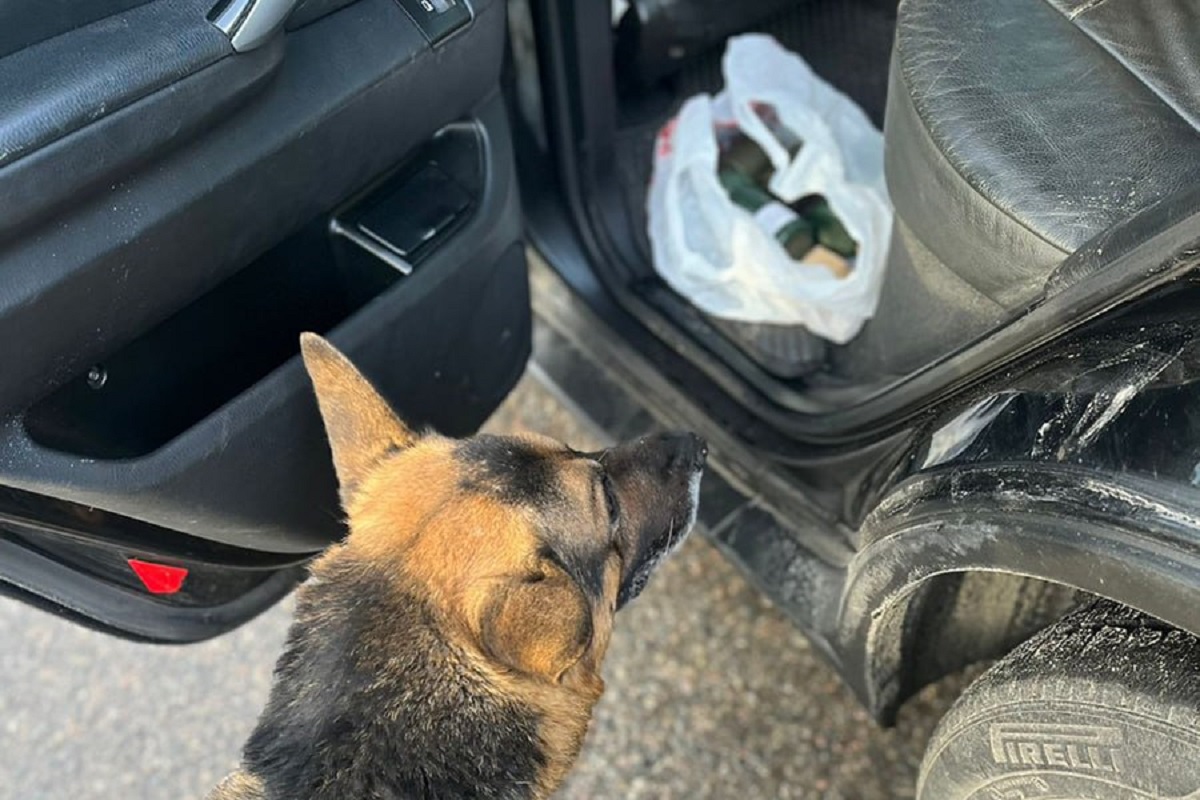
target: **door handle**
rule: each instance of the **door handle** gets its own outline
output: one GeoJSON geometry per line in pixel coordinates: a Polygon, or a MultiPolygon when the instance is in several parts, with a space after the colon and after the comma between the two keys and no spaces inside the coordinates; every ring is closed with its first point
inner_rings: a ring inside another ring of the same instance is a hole
{"type": "Polygon", "coordinates": [[[219,29],[228,36],[235,51],[246,52],[261,46],[281,27],[297,3],[297,0],[226,0],[211,11],[208,19],[219,29]]]}

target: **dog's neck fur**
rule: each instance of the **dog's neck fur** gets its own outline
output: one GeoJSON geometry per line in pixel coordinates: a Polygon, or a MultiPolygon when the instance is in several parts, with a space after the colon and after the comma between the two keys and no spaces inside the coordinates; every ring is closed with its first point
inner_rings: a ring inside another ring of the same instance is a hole
{"type": "Polygon", "coordinates": [[[581,693],[562,689],[519,685],[491,672],[479,658],[453,646],[418,590],[406,591],[405,580],[355,556],[350,547],[335,548],[316,565],[313,580],[299,591],[296,618],[278,665],[270,700],[245,748],[242,769],[213,797],[311,800],[370,798],[422,799],[464,797],[528,800],[545,797],[557,786],[577,755],[599,688],[581,693]]]}

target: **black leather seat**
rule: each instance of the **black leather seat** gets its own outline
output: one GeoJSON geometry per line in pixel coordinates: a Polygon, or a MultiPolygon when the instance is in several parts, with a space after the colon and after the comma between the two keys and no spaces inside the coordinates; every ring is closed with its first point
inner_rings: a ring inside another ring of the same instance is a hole
{"type": "Polygon", "coordinates": [[[1034,298],[1055,266],[1087,240],[1145,208],[1200,182],[1200,0],[904,0],[900,7],[886,123],[888,181],[899,223],[934,257],[989,301],[1009,311],[1034,298]]]}
{"type": "Polygon", "coordinates": [[[1158,202],[1182,202],[1181,191],[1200,183],[1200,0],[902,0],[899,9],[885,124],[887,182],[896,213],[885,283],[876,315],[851,344],[831,350],[833,375],[867,383],[908,374],[999,326],[1038,297],[1055,268],[1086,241],[1158,202]]]}

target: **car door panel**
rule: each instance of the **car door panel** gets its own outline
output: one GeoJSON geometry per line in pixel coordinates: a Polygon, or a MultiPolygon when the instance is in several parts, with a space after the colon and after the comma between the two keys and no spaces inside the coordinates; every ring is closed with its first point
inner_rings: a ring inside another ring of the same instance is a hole
{"type": "Polygon", "coordinates": [[[102,354],[169,314],[377,176],[438,129],[466,114],[495,85],[502,49],[503,25],[490,25],[503,10],[499,3],[480,5],[472,28],[434,53],[393,0],[364,0],[288,36],[288,51],[278,75],[262,95],[221,126],[98,195],[57,215],[52,223],[16,238],[0,255],[0,339],[25,345],[0,352],[0,410],[11,410],[80,371],[102,354]]]}
{"type": "MultiPolygon", "coordinates": [[[[480,425],[518,379],[529,353],[530,313],[518,195],[507,118],[499,88],[506,13],[500,0],[474,1],[469,24],[433,45],[395,0],[301,2],[286,30],[254,50],[238,54],[204,16],[210,10],[192,0],[159,0],[122,11],[117,17],[181,13],[203,44],[180,54],[179,65],[159,56],[125,70],[116,40],[85,49],[78,62],[109,77],[84,80],[85,69],[30,96],[19,113],[0,103],[0,133],[19,130],[32,144],[0,168],[0,342],[0,459],[0,486],[21,497],[23,526],[39,498],[54,504],[147,525],[162,535],[252,551],[303,555],[319,549],[341,533],[333,476],[311,391],[296,353],[300,330],[324,332],[354,359],[411,422],[462,435],[480,425]],[[395,258],[356,234],[355,220],[413,213],[412,191],[439,194],[439,185],[456,198],[452,218],[416,232],[418,246],[395,258]],[[57,92],[79,101],[39,102],[57,92]]],[[[0,76],[18,84],[26,69],[5,68],[81,33],[76,28],[0,59],[0,76]]],[[[84,522],[74,534],[102,546],[103,535],[84,522]]],[[[5,528],[4,496],[0,490],[0,532],[5,528]]],[[[90,26],[119,25],[109,17],[90,26]]]]}
{"type": "MultiPolygon", "coordinates": [[[[143,36],[113,37],[110,30],[97,31],[98,36],[65,35],[0,61],[0,87],[21,87],[27,73],[45,76],[36,86],[25,86],[0,100],[0,240],[12,239],[87,198],[123,185],[131,174],[178,144],[186,142],[232,114],[267,85],[282,64],[284,48],[280,39],[251,53],[235,56],[222,35],[191,38],[206,43],[178,53],[169,45],[174,35],[170,24],[155,31],[164,45],[145,58],[143,36]],[[118,63],[99,73],[87,61],[67,56],[80,48],[102,53],[118,63]],[[123,74],[140,76],[137,80],[125,80],[123,74]],[[173,59],[158,57],[165,54],[179,56],[173,59]]],[[[178,21],[175,16],[167,16],[167,23],[178,21]]],[[[215,31],[201,18],[201,25],[215,31]]]]}
{"type": "MultiPolygon", "coordinates": [[[[29,422],[45,401],[11,418],[0,435],[0,448],[7,455],[0,467],[0,483],[104,509],[217,541],[276,552],[313,550],[337,533],[337,509],[329,463],[307,381],[295,353],[295,335],[303,328],[334,324],[334,339],[415,424],[432,423],[449,433],[466,433],[482,422],[519,375],[528,352],[528,298],[522,250],[514,245],[520,225],[511,194],[516,188],[510,169],[495,170],[476,210],[455,241],[417,266],[413,274],[342,322],[325,318],[323,310],[306,304],[280,322],[279,367],[157,449],[140,457],[108,459],[50,449],[31,436],[29,422]]],[[[209,328],[204,350],[183,365],[195,363],[202,385],[156,390],[153,362],[127,376],[112,368],[101,396],[122,380],[150,389],[149,402],[124,418],[129,426],[145,427],[156,402],[171,397],[185,398],[224,376],[221,354],[235,360],[258,324],[253,321],[234,338],[209,328]]],[[[488,139],[486,124],[504,120],[501,106],[494,105],[468,129],[488,147],[505,147],[507,142],[488,139]]],[[[168,333],[159,363],[164,368],[181,356],[175,334],[168,333]]],[[[68,402],[63,414],[77,413],[80,404],[68,402]]]]}

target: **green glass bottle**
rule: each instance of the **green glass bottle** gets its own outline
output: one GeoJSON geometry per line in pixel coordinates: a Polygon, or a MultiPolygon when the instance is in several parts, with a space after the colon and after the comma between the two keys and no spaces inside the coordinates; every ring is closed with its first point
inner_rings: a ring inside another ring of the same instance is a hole
{"type": "Polygon", "coordinates": [[[735,168],[723,168],[719,173],[720,181],[734,203],[752,213],[757,223],[780,243],[792,258],[799,260],[810,251],[816,242],[816,234],[811,223],[777,200],[751,178],[735,168]]]}
{"type": "Polygon", "coordinates": [[[854,258],[857,254],[857,244],[847,231],[824,197],[820,195],[808,195],[801,198],[793,204],[793,210],[800,216],[810,221],[814,229],[817,242],[844,258],[854,258]]]}
{"type": "Polygon", "coordinates": [[[769,181],[774,168],[766,152],[752,139],[739,132],[729,137],[728,141],[722,143],[719,169],[733,169],[764,185],[769,181]]]}

